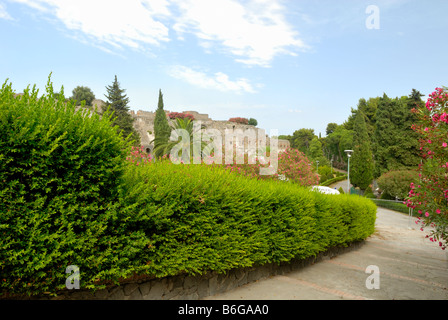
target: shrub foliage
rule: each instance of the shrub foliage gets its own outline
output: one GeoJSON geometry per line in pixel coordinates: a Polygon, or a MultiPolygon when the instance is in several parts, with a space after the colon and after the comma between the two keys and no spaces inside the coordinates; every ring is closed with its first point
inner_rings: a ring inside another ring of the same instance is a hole
{"type": "Polygon", "coordinates": [[[139,258],[134,255],[141,250],[147,240],[135,232],[123,232],[126,225],[119,223],[123,218],[116,209],[119,190],[117,179],[124,173],[127,144],[111,125],[111,117],[106,114],[101,117],[88,111],[75,112],[74,103],[54,100],[52,85],[49,80],[46,94],[38,99],[38,90],[27,88],[22,96],[15,97],[10,84],[5,83],[0,90],[0,245],[0,283],[1,293],[32,293],[53,292],[57,288],[65,288],[65,268],[70,265],[77,265],[82,272],[82,280],[87,287],[93,285],[97,279],[106,279],[126,276],[133,269],[132,263],[139,258]]]}
{"type": "Polygon", "coordinates": [[[0,92],[0,253],[0,297],[16,294],[54,294],[65,287],[67,265],[79,266],[81,288],[101,288],[112,282],[118,283],[135,276],[161,277],[182,274],[198,274],[210,271],[224,272],[231,269],[269,263],[279,263],[312,256],[333,246],[344,246],[351,242],[366,239],[374,230],[376,207],[369,199],[347,195],[325,195],[291,183],[252,179],[232,172],[223,167],[204,164],[196,165],[176,165],[166,159],[153,163],[141,157],[141,150],[133,148],[118,135],[107,114],[101,118],[95,114],[76,112],[73,105],[55,101],[50,81],[45,95],[38,99],[36,90],[26,90],[24,95],[16,98],[10,85],[4,84],[0,92]]]}
{"type": "Polygon", "coordinates": [[[324,195],[293,184],[279,183],[274,181],[249,179],[218,166],[203,165],[175,165],[168,161],[163,161],[151,165],[130,167],[127,176],[127,185],[130,193],[136,195],[131,201],[135,206],[135,212],[140,218],[136,224],[150,237],[153,250],[148,256],[150,274],[160,277],[179,274],[184,272],[193,274],[202,273],[208,270],[223,272],[232,268],[259,265],[271,262],[278,263],[293,259],[310,257],[333,246],[345,245],[351,242],[364,239],[373,233],[376,211],[376,206],[368,199],[346,195],[324,195]],[[131,190],[147,190],[151,192],[139,192],[131,190]]]}
{"type": "Polygon", "coordinates": [[[419,179],[417,170],[398,170],[396,171],[390,171],[380,176],[377,181],[378,185],[383,192],[390,195],[394,198],[403,199],[409,194],[410,188],[411,183],[416,183],[419,179]]]}

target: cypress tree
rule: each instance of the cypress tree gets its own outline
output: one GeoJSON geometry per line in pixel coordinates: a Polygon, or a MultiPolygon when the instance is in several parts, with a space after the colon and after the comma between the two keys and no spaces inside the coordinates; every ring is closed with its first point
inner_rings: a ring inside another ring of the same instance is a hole
{"type": "Polygon", "coordinates": [[[373,182],[373,172],[374,168],[370,141],[364,114],[360,109],[355,116],[353,128],[354,130],[354,141],[353,154],[350,163],[350,181],[354,186],[364,190],[373,182]]]}
{"type": "Polygon", "coordinates": [[[158,148],[159,146],[167,144],[169,140],[171,132],[171,129],[168,122],[164,108],[163,100],[163,96],[161,90],[159,90],[159,94],[158,105],[155,116],[154,125],[154,136],[155,134],[154,144],[155,156],[158,157],[164,156],[161,148],[158,148]]]}

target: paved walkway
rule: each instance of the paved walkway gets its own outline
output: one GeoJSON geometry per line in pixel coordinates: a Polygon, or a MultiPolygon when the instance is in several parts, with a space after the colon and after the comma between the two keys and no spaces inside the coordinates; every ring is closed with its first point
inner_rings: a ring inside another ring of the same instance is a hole
{"type": "MultiPolygon", "coordinates": [[[[329,186],[330,188],[335,189],[339,189],[341,186],[342,188],[344,192],[344,193],[348,193],[347,182],[347,180],[344,180],[337,182],[329,186]]],[[[352,187],[352,185],[349,186],[352,187]]]]}
{"type": "Polygon", "coordinates": [[[287,274],[279,276],[275,276],[240,287],[231,291],[206,298],[208,300],[325,300],[343,299],[418,300],[448,300],[448,250],[443,251],[435,244],[424,238],[426,233],[419,230],[418,226],[414,222],[415,218],[410,218],[406,215],[379,207],[377,215],[376,231],[360,248],[287,274]],[[375,266],[380,273],[365,273],[368,266],[375,266]],[[374,284],[379,285],[378,289],[374,288],[374,284]]]}

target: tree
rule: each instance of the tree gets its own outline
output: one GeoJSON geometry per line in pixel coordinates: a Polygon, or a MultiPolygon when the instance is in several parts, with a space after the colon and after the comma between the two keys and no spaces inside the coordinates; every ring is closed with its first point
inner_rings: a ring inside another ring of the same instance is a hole
{"type": "Polygon", "coordinates": [[[136,130],[134,127],[133,122],[134,124],[134,119],[128,112],[122,111],[115,111],[114,114],[115,119],[113,121],[113,125],[117,127],[118,131],[121,131],[124,138],[129,138],[130,140],[134,140],[133,145],[138,146],[142,145],[141,144],[141,139],[140,135],[136,130]]]}
{"type": "Polygon", "coordinates": [[[417,101],[412,98],[404,96],[400,98],[391,99],[385,94],[380,98],[376,115],[376,123],[375,127],[373,151],[375,155],[375,167],[374,176],[378,177],[387,172],[393,170],[416,168],[420,162],[418,139],[418,134],[413,131],[411,127],[416,120],[415,116],[411,111],[414,107],[423,105],[423,101],[417,101]]]}
{"type": "Polygon", "coordinates": [[[369,137],[365,120],[365,116],[359,109],[354,120],[354,141],[353,154],[350,163],[350,181],[354,186],[364,190],[373,182],[373,160],[369,137]]]}
{"type": "Polygon", "coordinates": [[[317,136],[314,134],[314,129],[298,129],[300,130],[296,130],[293,134],[292,141],[293,139],[292,147],[297,149],[307,155],[309,150],[310,144],[312,140],[312,139],[317,136]]]}
{"type": "Polygon", "coordinates": [[[342,126],[338,126],[335,131],[328,135],[325,139],[325,146],[327,153],[328,158],[334,160],[333,165],[340,169],[347,169],[347,156],[344,150],[353,149],[353,130],[349,130],[342,126]]]}
{"type": "Polygon", "coordinates": [[[328,159],[325,158],[322,147],[322,143],[320,141],[317,137],[314,137],[311,142],[310,144],[309,151],[309,157],[314,161],[319,161],[319,165],[323,166],[324,165],[328,165],[329,163],[328,159]]]}
{"type": "Polygon", "coordinates": [[[409,94],[409,99],[418,103],[420,103],[422,101],[421,97],[425,96],[418,91],[419,90],[413,89],[412,90],[412,91],[410,95],[409,94]]]}
{"type": "Polygon", "coordinates": [[[107,93],[106,97],[107,99],[106,104],[114,114],[113,126],[117,126],[117,131],[121,131],[124,138],[128,138],[134,141],[134,145],[140,145],[140,135],[135,129],[133,125],[134,120],[130,114],[128,113],[129,109],[127,105],[130,99],[124,94],[125,90],[120,88],[120,85],[117,80],[117,76],[115,76],[115,80],[111,86],[106,86],[107,93]]]}
{"type": "Polygon", "coordinates": [[[418,140],[420,144],[421,156],[421,163],[418,170],[420,181],[415,184],[411,184],[407,203],[408,207],[413,208],[420,216],[417,222],[422,224],[421,230],[426,227],[430,227],[430,234],[426,236],[433,242],[438,241],[441,248],[445,250],[448,245],[448,180],[447,176],[448,168],[448,88],[437,88],[434,92],[430,94],[426,105],[421,105],[417,108],[413,109],[413,114],[417,116],[417,121],[413,124],[412,129],[416,131],[418,140]]]}
{"type": "Polygon", "coordinates": [[[191,158],[196,155],[202,158],[202,153],[208,145],[203,140],[198,143],[194,140],[194,134],[198,133],[199,136],[201,128],[195,128],[193,120],[189,118],[176,118],[174,123],[171,127],[170,140],[166,141],[163,136],[155,138],[154,142],[157,146],[154,150],[154,154],[157,154],[161,156],[165,155],[169,155],[174,147],[180,147],[177,154],[173,154],[176,159],[171,160],[181,160],[185,163],[190,163],[191,158]],[[184,153],[187,149],[188,153],[184,153]],[[174,139],[171,139],[172,135],[174,139]]]}
{"type": "Polygon", "coordinates": [[[356,115],[358,111],[362,111],[365,117],[366,126],[368,131],[369,138],[371,139],[371,143],[374,142],[372,138],[374,134],[376,122],[376,114],[378,106],[380,99],[379,97],[375,98],[370,98],[367,100],[363,98],[360,99],[357,106],[357,109],[351,109],[352,114],[350,115],[348,119],[344,124],[345,128],[349,130],[353,130],[354,122],[356,115]]]}
{"type": "Polygon", "coordinates": [[[169,138],[170,140],[171,129],[168,123],[167,117],[164,108],[163,100],[163,96],[161,90],[159,90],[159,94],[158,105],[155,116],[154,125],[154,133],[155,137],[154,142],[154,150],[158,150],[154,152],[155,157],[160,158],[163,154],[163,150],[160,146],[168,144],[169,138]]]}
{"type": "Polygon", "coordinates": [[[107,98],[108,103],[114,111],[129,111],[128,102],[129,104],[129,99],[125,93],[124,95],[125,89],[120,89],[120,85],[117,80],[117,76],[115,74],[115,79],[112,85],[110,86],[106,86],[107,93],[108,94],[104,96],[107,98]]]}
{"type": "Polygon", "coordinates": [[[338,124],[334,123],[329,123],[326,128],[326,134],[327,136],[334,132],[338,126],[338,124]]]}
{"type": "Polygon", "coordinates": [[[77,87],[73,89],[71,99],[76,101],[76,105],[80,105],[82,101],[85,101],[85,105],[87,106],[91,106],[92,102],[95,98],[95,96],[91,90],[90,88],[83,86],[77,86],[77,87]]]}
{"type": "Polygon", "coordinates": [[[258,121],[256,119],[252,118],[250,118],[248,122],[249,125],[256,126],[258,125],[258,121]]]}

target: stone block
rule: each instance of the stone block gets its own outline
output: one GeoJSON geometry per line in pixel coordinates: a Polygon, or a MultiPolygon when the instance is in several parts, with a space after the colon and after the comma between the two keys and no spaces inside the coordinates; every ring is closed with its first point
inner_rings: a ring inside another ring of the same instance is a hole
{"type": "Polygon", "coordinates": [[[209,294],[210,295],[216,295],[214,294],[218,293],[218,275],[216,275],[212,277],[208,280],[209,294]]]}
{"type": "Polygon", "coordinates": [[[103,300],[107,299],[109,295],[109,291],[106,289],[101,289],[103,290],[99,290],[94,293],[95,298],[102,300],[103,300]]]}
{"type": "Polygon", "coordinates": [[[184,278],[183,285],[184,289],[189,289],[193,287],[197,287],[198,283],[200,280],[200,278],[198,277],[192,276],[188,276],[184,278]]]}
{"type": "Polygon", "coordinates": [[[161,280],[152,280],[151,282],[151,286],[149,291],[148,294],[143,295],[143,299],[148,300],[162,300],[164,295],[169,292],[168,290],[166,278],[161,280]]]}
{"type": "Polygon", "coordinates": [[[139,286],[140,291],[143,297],[144,296],[145,296],[149,294],[151,287],[151,281],[146,281],[148,282],[141,283],[139,286]]]}
{"type": "Polygon", "coordinates": [[[138,289],[139,285],[136,283],[130,283],[125,285],[124,286],[124,294],[127,296],[131,295],[134,291],[138,289]]]}
{"type": "Polygon", "coordinates": [[[199,298],[202,298],[210,295],[209,285],[209,281],[207,278],[203,277],[202,277],[197,285],[197,293],[199,298]]]}
{"type": "Polygon", "coordinates": [[[129,300],[143,300],[143,297],[140,290],[139,289],[138,287],[137,289],[132,292],[129,296],[129,300]]]}
{"type": "Polygon", "coordinates": [[[123,289],[124,288],[120,286],[116,286],[118,287],[113,288],[110,293],[109,300],[123,300],[125,299],[125,295],[123,289]]]}

